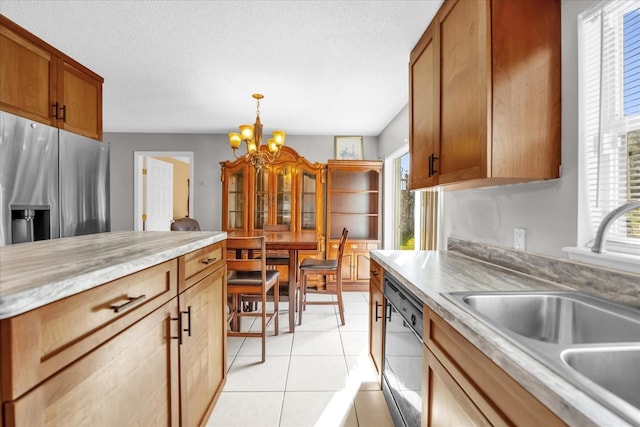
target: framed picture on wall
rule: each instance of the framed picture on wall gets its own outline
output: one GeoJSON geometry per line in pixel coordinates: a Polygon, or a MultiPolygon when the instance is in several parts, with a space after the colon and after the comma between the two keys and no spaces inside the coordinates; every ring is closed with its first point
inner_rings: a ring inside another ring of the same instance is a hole
{"type": "Polygon", "coordinates": [[[335,136],[335,158],[339,160],[364,160],[363,147],[363,136],[335,136]]]}

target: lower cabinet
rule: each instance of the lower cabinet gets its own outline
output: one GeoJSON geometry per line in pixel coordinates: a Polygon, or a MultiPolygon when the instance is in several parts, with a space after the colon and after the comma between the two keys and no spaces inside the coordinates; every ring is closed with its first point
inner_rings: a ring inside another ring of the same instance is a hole
{"type": "Polygon", "coordinates": [[[102,426],[106,427],[135,425],[140,426],[177,426],[179,421],[178,375],[178,341],[171,336],[177,336],[176,324],[170,320],[177,316],[177,298],[174,298],[113,338],[68,366],[16,400],[5,403],[4,426],[102,426]]]}
{"type": "Polygon", "coordinates": [[[384,328],[386,308],[386,303],[382,286],[382,269],[375,261],[371,261],[369,296],[369,354],[376,370],[379,385],[381,386],[383,357],[384,357],[383,349],[384,343],[384,328]]]}
{"type": "MultiPolygon", "coordinates": [[[[348,240],[344,251],[342,263],[342,279],[343,291],[367,291],[369,286],[370,272],[370,260],[369,251],[373,250],[377,250],[379,246],[378,242],[364,241],[354,241],[348,240]]],[[[329,259],[336,259],[339,241],[337,240],[329,242],[327,253],[329,259]]],[[[327,283],[328,288],[335,287],[335,278],[329,277],[327,283]]]]}
{"type": "Polygon", "coordinates": [[[0,420],[3,427],[62,426],[150,426],[205,426],[226,380],[226,275],[225,240],[209,246],[19,315],[0,321],[0,420]]]}
{"type": "Polygon", "coordinates": [[[179,297],[181,324],[182,328],[180,350],[180,372],[181,426],[204,426],[223,387],[226,376],[226,287],[224,275],[226,269],[223,266],[181,293],[179,297]]]}
{"type": "Polygon", "coordinates": [[[424,364],[422,384],[422,426],[510,425],[529,426],[555,426],[564,424],[559,418],[507,374],[433,311],[428,306],[424,306],[424,364]]]}

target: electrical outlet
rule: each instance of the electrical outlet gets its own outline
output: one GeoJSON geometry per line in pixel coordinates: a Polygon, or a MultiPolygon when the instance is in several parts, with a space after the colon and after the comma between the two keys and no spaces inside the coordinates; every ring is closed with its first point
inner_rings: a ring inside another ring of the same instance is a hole
{"type": "Polygon", "coordinates": [[[524,228],[514,228],[514,233],[513,237],[514,243],[514,248],[517,250],[522,250],[522,251],[526,250],[526,229],[524,228]]]}

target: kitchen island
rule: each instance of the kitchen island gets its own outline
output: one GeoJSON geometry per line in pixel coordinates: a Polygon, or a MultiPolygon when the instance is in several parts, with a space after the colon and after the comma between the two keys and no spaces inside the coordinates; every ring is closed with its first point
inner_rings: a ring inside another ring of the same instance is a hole
{"type": "Polygon", "coordinates": [[[226,298],[225,251],[226,232],[113,232],[0,247],[0,387],[4,425],[200,425],[209,415],[226,379],[226,298]]]}
{"type": "MultiPolygon", "coordinates": [[[[640,304],[640,276],[595,268],[563,260],[557,260],[502,248],[497,248],[450,239],[448,251],[375,251],[371,253],[372,262],[381,266],[384,275],[390,274],[401,283],[425,305],[425,319],[429,310],[445,324],[458,334],[501,370],[520,387],[551,411],[560,421],[569,425],[630,425],[628,421],[565,380],[551,369],[534,359],[497,330],[461,308],[443,294],[459,291],[509,291],[578,290],[638,308],[640,304]]],[[[425,341],[436,341],[442,337],[429,337],[427,329],[429,320],[425,322],[425,341]]],[[[455,363],[446,367],[457,369],[455,363]]],[[[423,394],[425,385],[423,378],[423,394]]]]}

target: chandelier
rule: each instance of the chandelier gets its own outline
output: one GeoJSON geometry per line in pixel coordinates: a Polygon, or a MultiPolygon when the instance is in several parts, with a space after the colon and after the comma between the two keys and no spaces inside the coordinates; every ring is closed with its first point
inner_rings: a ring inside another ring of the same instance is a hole
{"type": "Polygon", "coordinates": [[[272,163],[276,160],[285,141],[286,133],[281,130],[276,130],[272,132],[272,138],[268,139],[266,144],[267,150],[261,149],[262,145],[262,125],[260,119],[260,100],[265,97],[261,94],[252,94],[257,103],[256,117],[254,125],[244,124],[239,126],[240,133],[234,132],[229,133],[229,142],[234,154],[234,158],[244,158],[251,163],[252,166],[258,170],[262,168],[265,164],[272,163]],[[245,142],[247,153],[239,157],[237,151],[243,141],[245,142]]]}

